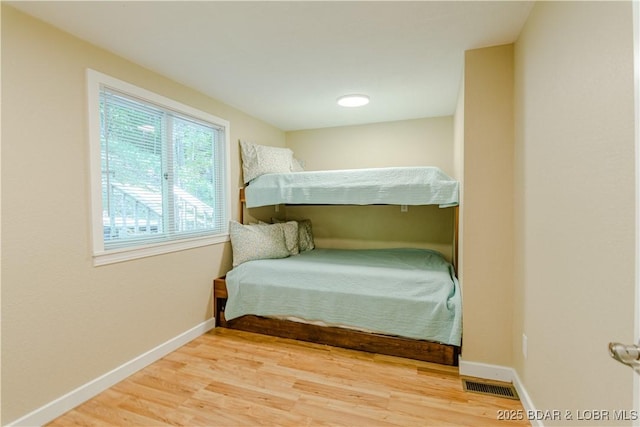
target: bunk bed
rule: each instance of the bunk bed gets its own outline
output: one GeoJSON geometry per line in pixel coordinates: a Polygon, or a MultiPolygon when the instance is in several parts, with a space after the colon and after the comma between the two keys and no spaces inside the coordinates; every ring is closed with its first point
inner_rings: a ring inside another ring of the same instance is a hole
{"type": "MultiPolygon", "coordinates": [[[[286,221],[278,224],[244,225],[242,213],[240,223],[231,222],[231,230],[234,265],[225,277],[214,279],[213,307],[218,326],[341,347],[450,365],[457,365],[461,341],[461,297],[454,266],[457,258],[454,240],[453,265],[436,251],[412,248],[349,250],[313,248],[309,222],[286,221]],[[264,243],[263,233],[276,233],[282,241],[264,243]],[[272,253],[243,254],[243,247],[253,251],[259,248],[272,253]]],[[[438,205],[443,208],[453,207],[457,219],[458,183],[435,167],[405,167],[330,171],[269,171],[252,176],[243,169],[248,186],[240,191],[241,213],[246,208],[283,204],[351,204],[438,205]]]]}
{"type": "Polygon", "coordinates": [[[309,171],[264,174],[254,179],[246,189],[246,208],[283,204],[302,204],[363,205],[385,204],[396,205],[438,205],[442,207],[452,207],[458,205],[458,182],[449,177],[437,167],[387,167],[383,168],[374,168],[339,170],[309,171]]]}

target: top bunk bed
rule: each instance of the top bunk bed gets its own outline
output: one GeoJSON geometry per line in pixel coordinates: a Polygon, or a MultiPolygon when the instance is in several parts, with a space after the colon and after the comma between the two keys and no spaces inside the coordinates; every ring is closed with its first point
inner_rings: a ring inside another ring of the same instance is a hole
{"type": "Polygon", "coordinates": [[[437,205],[442,208],[458,206],[459,183],[447,175],[439,168],[430,166],[414,167],[395,167],[316,171],[304,171],[289,149],[264,146],[241,141],[244,180],[247,185],[244,191],[244,196],[247,208],[282,204],[337,205],[373,205],[377,204],[398,205],[437,205]]]}

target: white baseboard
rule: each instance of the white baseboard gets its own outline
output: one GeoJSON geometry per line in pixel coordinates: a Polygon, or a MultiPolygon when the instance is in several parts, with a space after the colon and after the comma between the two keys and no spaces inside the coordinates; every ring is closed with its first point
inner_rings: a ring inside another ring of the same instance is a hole
{"type": "Polygon", "coordinates": [[[462,376],[467,376],[491,380],[507,382],[513,382],[515,371],[511,368],[497,365],[493,365],[482,363],[465,361],[460,358],[459,363],[459,374],[462,376]]]}
{"type": "Polygon", "coordinates": [[[86,401],[138,371],[172,352],[215,327],[215,319],[209,319],[160,345],[93,380],[43,406],[20,418],[6,425],[9,426],[40,426],[49,422],[86,401]]]}
{"type": "MultiPolygon", "coordinates": [[[[515,387],[525,411],[525,416],[536,413],[536,409],[534,404],[524,386],[517,373],[513,368],[503,366],[486,364],[477,362],[464,361],[460,357],[459,364],[459,375],[512,383],[515,387]]],[[[532,425],[536,427],[544,427],[542,421],[535,418],[539,417],[528,417],[532,425]]]]}

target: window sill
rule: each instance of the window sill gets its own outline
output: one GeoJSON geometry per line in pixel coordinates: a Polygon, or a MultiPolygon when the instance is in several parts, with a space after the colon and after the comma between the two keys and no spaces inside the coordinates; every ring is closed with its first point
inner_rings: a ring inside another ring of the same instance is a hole
{"type": "Polygon", "coordinates": [[[174,252],[216,244],[223,243],[230,241],[229,234],[204,237],[165,242],[129,248],[116,249],[93,254],[93,263],[94,267],[122,262],[174,252]]]}

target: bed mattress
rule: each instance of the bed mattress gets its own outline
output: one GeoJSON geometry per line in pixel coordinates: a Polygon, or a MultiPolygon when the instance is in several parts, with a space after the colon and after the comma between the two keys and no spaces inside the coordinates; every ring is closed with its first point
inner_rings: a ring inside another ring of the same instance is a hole
{"type": "Polygon", "coordinates": [[[453,345],[461,345],[461,299],[459,285],[451,265],[438,252],[424,249],[376,249],[362,250],[318,249],[282,259],[248,261],[232,269],[226,276],[228,296],[224,317],[229,320],[248,314],[271,317],[295,318],[310,322],[321,322],[385,334],[432,341],[453,345]]]}
{"type": "Polygon", "coordinates": [[[392,167],[388,168],[377,168],[264,174],[253,180],[245,190],[247,208],[281,204],[330,204],[359,205],[382,204],[407,205],[438,205],[442,207],[456,206],[458,202],[458,183],[437,167],[392,167]]]}

